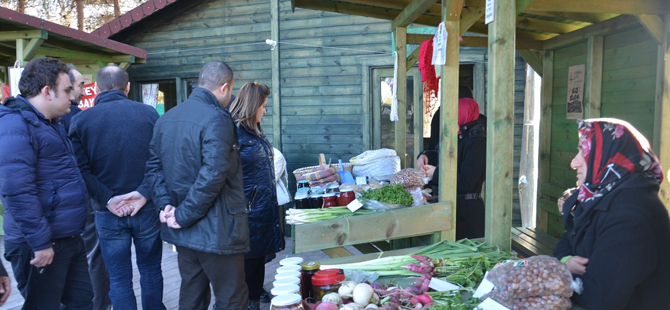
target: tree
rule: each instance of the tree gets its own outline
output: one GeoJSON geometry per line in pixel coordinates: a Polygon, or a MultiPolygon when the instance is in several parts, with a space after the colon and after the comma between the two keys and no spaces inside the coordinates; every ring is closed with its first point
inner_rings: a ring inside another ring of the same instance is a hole
{"type": "Polygon", "coordinates": [[[77,15],[77,24],[78,30],[83,31],[84,29],[84,5],[83,0],[76,0],[75,3],[76,3],[77,15]]]}

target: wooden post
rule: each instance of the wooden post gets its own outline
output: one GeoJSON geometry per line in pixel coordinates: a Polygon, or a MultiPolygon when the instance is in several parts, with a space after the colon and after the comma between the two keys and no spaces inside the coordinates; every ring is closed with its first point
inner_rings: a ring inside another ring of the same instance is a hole
{"type": "MultiPolygon", "coordinates": [[[[413,91],[414,96],[413,100],[414,106],[413,113],[414,129],[414,139],[413,143],[414,147],[413,157],[409,160],[413,161],[415,160],[423,150],[423,112],[424,114],[423,106],[421,98],[423,96],[423,92],[419,91],[413,91]]],[[[414,75],[413,81],[414,83],[414,90],[423,89],[420,75],[414,75]]]]}
{"type": "MultiPolygon", "coordinates": [[[[541,115],[539,129],[539,148],[538,171],[538,198],[542,196],[544,191],[543,188],[549,184],[550,176],[551,135],[552,114],[553,78],[553,70],[554,54],[553,50],[546,50],[543,54],[543,69],[544,75],[542,79],[541,90],[541,107],[540,111],[541,115]]],[[[537,228],[545,232],[548,232],[548,216],[547,211],[542,210],[538,210],[537,228]]]]}
{"type": "Polygon", "coordinates": [[[592,36],[588,38],[587,54],[586,75],[584,101],[586,105],[584,112],[584,118],[598,118],[601,114],[601,97],[602,77],[603,55],[603,36],[592,36]]]}
{"type": "MultiPolygon", "coordinates": [[[[272,73],[272,88],[271,92],[272,96],[273,116],[273,146],[281,151],[282,147],[281,106],[280,83],[279,44],[271,51],[272,73]]],[[[271,0],[271,40],[279,41],[279,0],[271,0]]]]}
{"type": "Polygon", "coordinates": [[[490,245],[498,245],[502,251],[509,251],[511,247],[511,236],[513,189],[513,155],[514,103],[514,75],[515,71],[516,5],[515,0],[496,0],[495,5],[495,19],[489,26],[489,53],[488,89],[487,138],[486,193],[486,231],[485,240],[490,245]]]}
{"type": "Polygon", "coordinates": [[[663,44],[659,50],[659,63],[658,65],[659,71],[663,71],[662,76],[658,75],[659,79],[662,78],[662,85],[661,89],[657,89],[657,106],[656,115],[663,114],[660,120],[656,119],[658,126],[660,123],[660,137],[655,136],[654,140],[660,139],[660,146],[657,151],[661,162],[661,167],[665,169],[664,173],[665,179],[661,184],[659,195],[662,201],[665,205],[666,209],[670,210],[670,170],[668,170],[670,167],[670,14],[665,17],[663,44]]]}
{"type": "Polygon", "coordinates": [[[455,202],[457,193],[456,189],[457,179],[458,123],[458,95],[459,73],[459,53],[460,43],[458,39],[461,12],[463,5],[463,0],[442,0],[442,14],[448,36],[447,42],[446,63],[442,68],[441,83],[440,135],[439,166],[439,202],[453,201],[452,217],[454,225],[450,229],[441,233],[440,239],[455,240],[456,212],[455,202]]]}
{"type": "Polygon", "coordinates": [[[21,66],[25,65],[27,61],[24,57],[25,53],[25,51],[29,42],[29,40],[25,39],[16,39],[16,60],[18,60],[19,61],[21,66]]]}
{"type": "Polygon", "coordinates": [[[486,63],[484,62],[478,62],[474,64],[474,87],[473,92],[474,98],[477,102],[482,113],[482,114],[486,114],[486,79],[485,75],[486,73],[485,69],[486,63]]]}
{"type": "Polygon", "coordinates": [[[406,27],[398,27],[394,29],[395,49],[398,58],[397,79],[396,92],[398,100],[398,120],[395,124],[395,138],[394,143],[397,154],[401,160],[401,167],[405,169],[407,160],[406,147],[406,135],[407,101],[407,67],[406,56],[407,52],[406,45],[406,27]]]}

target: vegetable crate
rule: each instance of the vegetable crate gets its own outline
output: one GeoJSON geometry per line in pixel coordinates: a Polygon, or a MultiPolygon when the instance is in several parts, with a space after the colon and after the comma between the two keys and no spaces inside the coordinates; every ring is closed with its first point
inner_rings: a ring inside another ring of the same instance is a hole
{"type": "Polygon", "coordinates": [[[412,207],[395,210],[355,216],[306,224],[293,225],[293,254],[298,253],[335,248],[344,246],[383,241],[433,234],[435,241],[442,240],[447,234],[441,233],[455,229],[453,218],[454,209],[451,202],[443,202],[421,206],[412,207]]]}

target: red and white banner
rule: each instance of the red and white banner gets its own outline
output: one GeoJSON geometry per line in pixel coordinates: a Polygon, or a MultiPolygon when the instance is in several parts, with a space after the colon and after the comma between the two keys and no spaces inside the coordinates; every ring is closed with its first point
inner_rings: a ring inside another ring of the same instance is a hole
{"type": "Polygon", "coordinates": [[[81,110],[85,110],[94,106],[94,100],[97,95],[96,86],[95,88],[95,83],[92,83],[84,85],[83,96],[78,106],[81,110]]]}

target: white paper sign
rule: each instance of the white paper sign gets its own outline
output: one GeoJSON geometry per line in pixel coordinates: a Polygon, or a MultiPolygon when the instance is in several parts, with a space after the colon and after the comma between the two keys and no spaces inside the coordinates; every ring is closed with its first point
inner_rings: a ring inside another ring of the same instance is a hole
{"type": "Polygon", "coordinates": [[[444,22],[441,22],[437,27],[435,36],[433,38],[433,52],[431,64],[434,65],[442,65],[446,64],[446,54],[448,35],[444,22]]]}
{"type": "Polygon", "coordinates": [[[583,99],[585,75],[585,64],[578,65],[569,67],[568,86],[567,103],[566,105],[567,119],[583,119],[583,99]]]}
{"type": "Polygon", "coordinates": [[[9,73],[10,95],[14,97],[21,94],[20,93],[19,86],[19,82],[21,77],[22,71],[25,69],[21,67],[10,67],[9,69],[9,73]]]}
{"type": "Polygon", "coordinates": [[[487,298],[484,302],[480,303],[480,305],[476,308],[474,309],[487,310],[509,310],[509,308],[507,308],[491,298],[487,298]]]}
{"type": "Polygon", "coordinates": [[[355,199],[347,205],[347,208],[352,212],[354,212],[361,208],[364,205],[357,199],[355,199]]]}
{"type": "Polygon", "coordinates": [[[493,0],[486,0],[485,9],[485,24],[488,24],[494,21],[495,13],[495,1],[493,0]]]}
{"type": "Polygon", "coordinates": [[[473,293],[473,297],[478,298],[480,298],[494,289],[495,285],[487,279],[488,272],[486,272],[482,281],[479,285],[474,294],[473,293]]]}
{"type": "Polygon", "coordinates": [[[431,280],[429,284],[429,288],[436,290],[434,291],[442,292],[447,291],[456,290],[460,288],[459,286],[444,280],[439,279],[435,278],[431,278],[431,280]]]}

